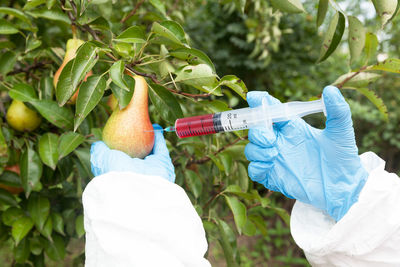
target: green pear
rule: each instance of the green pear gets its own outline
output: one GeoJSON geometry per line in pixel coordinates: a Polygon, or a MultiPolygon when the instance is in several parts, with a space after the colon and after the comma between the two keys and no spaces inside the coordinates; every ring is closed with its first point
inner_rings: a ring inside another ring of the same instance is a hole
{"type": "Polygon", "coordinates": [[[41,117],[37,113],[37,112],[33,110],[28,108],[23,102],[17,100],[13,100],[7,112],[6,117],[8,124],[13,128],[19,131],[32,131],[36,129],[40,125],[41,121],[41,117]]]}

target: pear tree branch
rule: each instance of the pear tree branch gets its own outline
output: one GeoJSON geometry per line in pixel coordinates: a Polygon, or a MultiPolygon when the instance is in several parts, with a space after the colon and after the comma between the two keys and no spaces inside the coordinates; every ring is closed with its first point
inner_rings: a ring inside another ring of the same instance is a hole
{"type": "MultiPolygon", "coordinates": [[[[77,9],[75,3],[71,0],[69,0],[72,10],[65,8],[65,0],[61,0],[62,10],[67,14],[73,25],[77,27],[80,31],[84,32],[88,32],[93,38],[95,40],[104,44],[101,39],[98,35],[95,30],[94,30],[87,24],[81,25],[76,22],[76,15],[77,9]]],[[[141,72],[134,69],[134,64],[130,64],[125,66],[126,69],[132,73],[145,77],[150,78],[153,82],[157,84],[162,84],[158,80],[155,74],[150,74],[141,72]]],[[[165,87],[166,89],[175,94],[196,99],[201,98],[206,98],[211,96],[211,93],[201,94],[195,94],[180,92],[171,88],[165,87]]],[[[114,61],[119,61],[112,53],[106,53],[105,55],[114,61]]],[[[144,1],[139,2],[131,13],[133,13],[132,16],[144,1]]],[[[125,17],[125,22],[129,16],[125,17]]],[[[110,46],[107,47],[111,48],[110,46]]]]}

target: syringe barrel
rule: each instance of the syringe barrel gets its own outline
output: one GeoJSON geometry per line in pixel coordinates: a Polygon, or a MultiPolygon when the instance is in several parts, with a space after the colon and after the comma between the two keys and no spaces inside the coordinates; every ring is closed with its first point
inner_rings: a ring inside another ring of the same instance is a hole
{"type": "Polygon", "coordinates": [[[298,117],[302,117],[314,113],[325,112],[323,100],[319,100],[304,102],[293,102],[281,103],[274,105],[264,105],[254,108],[245,108],[226,111],[218,113],[184,118],[176,120],[175,125],[176,134],[181,138],[195,136],[204,135],[222,132],[226,132],[242,130],[257,126],[265,126],[268,124],[285,121],[298,117]]]}

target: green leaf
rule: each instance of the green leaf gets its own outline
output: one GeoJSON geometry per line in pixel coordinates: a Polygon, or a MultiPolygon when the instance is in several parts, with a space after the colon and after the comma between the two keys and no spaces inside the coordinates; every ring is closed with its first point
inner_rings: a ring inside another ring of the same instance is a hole
{"type": "Polygon", "coordinates": [[[90,154],[90,150],[86,148],[75,149],[74,153],[78,158],[83,170],[86,174],[85,179],[86,177],[93,178],[93,175],[91,171],[90,154]]]}
{"type": "Polygon", "coordinates": [[[18,83],[20,84],[15,84],[11,90],[9,92],[10,97],[15,100],[18,100],[24,102],[33,101],[37,99],[37,96],[35,91],[30,85],[23,83],[18,83]]]}
{"type": "MultiPolygon", "coordinates": [[[[343,85],[344,87],[348,86],[349,87],[365,87],[369,85],[371,83],[377,80],[381,75],[376,73],[366,72],[361,72],[345,83],[343,85]]],[[[336,86],[340,84],[349,77],[353,76],[356,72],[350,72],[339,77],[339,78],[332,84],[336,86]]]]}
{"type": "Polygon", "coordinates": [[[24,4],[23,10],[30,10],[42,4],[46,3],[46,0],[28,0],[25,5],[24,4]]]}
{"type": "Polygon", "coordinates": [[[51,233],[52,235],[53,226],[52,217],[49,216],[46,221],[42,229],[39,229],[40,233],[48,239],[48,240],[53,241],[52,238],[51,233]]]}
{"type": "Polygon", "coordinates": [[[272,6],[280,10],[281,11],[289,13],[298,13],[305,12],[304,8],[300,1],[301,0],[270,0],[272,6]]]}
{"type": "Polygon", "coordinates": [[[64,224],[62,216],[58,213],[52,213],[51,215],[53,223],[53,227],[54,231],[55,231],[63,235],[65,235],[64,230],[64,224]]]}
{"type": "Polygon", "coordinates": [[[396,73],[400,73],[400,59],[394,58],[390,58],[383,61],[384,62],[379,62],[376,64],[368,67],[367,70],[376,70],[390,72],[396,73]]]}
{"type": "Polygon", "coordinates": [[[58,147],[59,155],[59,159],[60,159],[66,156],[74,150],[81,144],[85,141],[85,137],[78,133],[72,132],[68,132],[60,136],[58,147]]]}
{"type": "Polygon", "coordinates": [[[211,60],[206,54],[199,50],[192,48],[181,47],[170,52],[169,51],[169,55],[179,59],[184,60],[190,64],[190,65],[207,64],[212,70],[214,74],[216,71],[214,65],[211,60]]]}
{"type": "Polygon", "coordinates": [[[268,234],[267,230],[267,226],[264,219],[259,215],[252,215],[254,214],[248,216],[248,218],[252,221],[259,230],[263,236],[267,236],[268,234]]]}
{"type": "Polygon", "coordinates": [[[375,60],[375,57],[379,43],[377,36],[373,33],[369,32],[366,34],[365,43],[365,49],[364,47],[365,54],[365,58],[363,61],[365,62],[365,66],[371,59],[375,60]]]}
{"type": "Polygon", "coordinates": [[[366,33],[362,23],[355,17],[354,16],[350,16],[348,17],[349,25],[349,37],[348,37],[351,58],[350,63],[355,62],[356,59],[360,56],[365,44],[365,35],[366,33]]]}
{"type": "Polygon", "coordinates": [[[47,240],[45,244],[45,252],[49,258],[55,261],[59,261],[64,259],[65,255],[65,245],[64,241],[62,237],[56,234],[53,234],[52,238],[53,242],[47,240]]]}
{"type": "Polygon", "coordinates": [[[343,35],[344,30],[345,26],[345,19],[344,15],[340,12],[337,12],[331,21],[327,31],[326,31],[321,49],[319,58],[317,62],[321,62],[328,58],[335,50],[339,44],[343,35]]]}
{"type": "Polygon", "coordinates": [[[373,3],[376,11],[381,20],[381,22],[382,26],[386,25],[394,15],[397,10],[398,5],[398,1],[396,0],[372,0],[373,3]]]}
{"type": "Polygon", "coordinates": [[[151,101],[156,108],[157,111],[163,119],[170,123],[174,123],[176,119],[184,117],[179,103],[173,94],[160,84],[150,83],[149,86],[150,87],[149,94],[151,101]]]}
{"type": "Polygon", "coordinates": [[[52,78],[48,76],[43,76],[40,81],[40,99],[46,99],[51,100],[53,96],[53,85],[52,78]]]}
{"type": "Polygon", "coordinates": [[[111,66],[110,71],[110,75],[113,82],[114,83],[121,88],[127,91],[129,91],[130,90],[126,82],[123,78],[125,67],[125,65],[123,61],[121,60],[116,62],[111,66]]]}
{"type": "MultiPolygon", "coordinates": [[[[99,48],[91,43],[87,42],[80,46],[78,50],[75,58],[73,61],[73,65],[71,69],[71,78],[72,88],[76,88],[81,81],[83,80],[86,75],[93,67],[96,63],[98,59],[97,53],[99,48]]],[[[68,101],[69,97],[68,99],[65,101],[68,101]]]]}
{"type": "Polygon", "coordinates": [[[19,32],[19,30],[13,26],[15,25],[11,23],[4,19],[0,19],[0,34],[8,35],[9,34],[15,34],[19,32]]]}
{"type": "Polygon", "coordinates": [[[146,41],[145,33],[142,28],[143,27],[137,26],[131,26],[120,34],[118,37],[114,39],[115,41],[127,43],[145,43],[146,41]]]}
{"type": "Polygon", "coordinates": [[[75,230],[77,234],[78,238],[80,238],[85,234],[84,223],[84,219],[82,214],[78,216],[75,221],[75,230]]]}
{"type": "Polygon", "coordinates": [[[202,192],[202,182],[200,178],[197,173],[191,170],[187,169],[183,172],[185,172],[185,178],[188,185],[195,198],[199,198],[202,192]]]}
{"type": "Polygon", "coordinates": [[[346,86],[348,87],[343,87],[343,89],[349,89],[356,90],[361,93],[369,99],[378,109],[382,115],[385,121],[388,121],[388,111],[386,106],[381,98],[372,90],[368,88],[358,88],[352,87],[346,86]]]}
{"type": "Polygon", "coordinates": [[[246,5],[246,0],[235,0],[234,2],[237,10],[238,10],[243,14],[244,14],[244,10],[246,5]]]}
{"type": "Polygon", "coordinates": [[[317,16],[317,20],[316,22],[317,28],[322,25],[323,22],[326,16],[327,11],[329,6],[329,0],[319,0],[318,11],[317,16]]]}
{"type": "Polygon", "coordinates": [[[243,233],[248,236],[254,236],[256,233],[256,227],[254,223],[248,219],[245,224],[243,228],[243,233]]]}
{"type": "Polygon", "coordinates": [[[233,214],[235,223],[235,224],[240,235],[245,224],[247,219],[246,210],[246,206],[235,197],[231,196],[224,195],[226,201],[233,214]]]}
{"type": "Polygon", "coordinates": [[[50,203],[48,199],[44,197],[36,195],[32,195],[28,200],[28,204],[27,208],[29,213],[30,213],[30,216],[35,224],[39,231],[42,230],[45,223],[48,217],[50,210],[50,203]]]}
{"type": "Polygon", "coordinates": [[[8,51],[4,53],[3,53],[0,58],[0,74],[5,75],[11,71],[13,69],[17,59],[17,54],[13,53],[15,52],[8,51]]]}
{"type": "Polygon", "coordinates": [[[14,172],[10,171],[4,171],[0,176],[0,184],[3,184],[8,186],[17,187],[21,187],[21,180],[18,174],[14,172]]]}
{"type": "Polygon", "coordinates": [[[61,72],[57,85],[56,90],[56,97],[58,102],[60,106],[62,106],[67,102],[68,102],[71,97],[75,92],[77,88],[73,87],[72,84],[72,77],[71,72],[74,62],[73,60],[70,60],[64,67],[61,72]]]}
{"type": "Polygon", "coordinates": [[[60,128],[67,129],[71,129],[73,126],[73,113],[69,108],[65,107],[60,107],[56,102],[49,100],[40,100],[38,101],[29,101],[37,110],[43,117],[51,123],[60,128]]]}
{"type": "Polygon", "coordinates": [[[286,210],[282,208],[274,207],[268,207],[271,209],[279,215],[288,227],[290,227],[290,216],[286,210]]]}
{"type": "Polygon", "coordinates": [[[204,64],[201,64],[193,66],[187,66],[178,71],[175,81],[189,85],[207,93],[221,96],[222,94],[217,82],[216,75],[208,65],[204,64]]]}
{"type": "Polygon", "coordinates": [[[216,218],[216,222],[219,232],[221,238],[218,239],[219,243],[220,243],[222,248],[223,248],[224,254],[226,260],[227,266],[232,267],[238,267],[238,265],[235,259],[233,249],[231,243],[229,239],[229,232],[233,232],[232,231],[227,223],[222,220],[216,218]]]}
{"type": "Polygon", "coordinates": [[[166,10],[165,5],[162,1],[158,0],[150,0],[149,2],[165,17],[166,15],[166,10]]]}
{"type": "Polygon", "coordinates": [[[131,101],[135,86],[135,79],[128,75],[124,75],[125,79],[124,79],[127,83],[128,84],[127,88],[129,88],[129,92],[113,83],[110,86],[112,91],[114,95],[118,101],[119,107],[121,109],[125,108],[130,102],[131,101]]]}
{"type": "Polygon", "coordinates": [[[246,86],[243,81],[234,75],[225,75],[219,82],[219,86],[226,86],[230,88],[234,91],[245,100],[246,100],[246,94],[248,91],[246,86]]]}
{"type": "Polygon", "coordinates": [[[86,117],[96,106],[100,101],[104,93],[106,86],[106,81],[104,76],[93,75],[88,78],[87,81],[82,84],[79,90],[79,93],[77,98],[75,115],[74,126],[74,132],[86,117]]]}
{"type": "MultiPolygon", "coordinates": [[[[0,166],[3,166],[3,164],[7,163],[9,158],[9,153],[7,143],[5,138],[3,134],[2,128],[0,126],[0,166]]],[[[0,177],[0,183],[1,181],[1,175],[0,177]]]]}
{"type": "MultiPolygon", "coordinates": [[[[15,261],[21,264],[26,262],[27,261],[30,254],[30,249],[29,240],[25,239],[21,239],[23,240],[18,244],[20,245],[15,246],[13,252],[15,261]]],[[[16,266],[18,265],[16,264],[15,264],[16,266]]]]}
{"type": "Polygon", "coordinates": [[[41,254],[43,250],[43,246],[41,242],[39,237],[33,237],[29,239],[30,246],[30,250],[32,254],[36,255],[40,255],[41,254]]]}
{"type": "Polygon", "coordinates": [[[31,24],[31,22],[27,15],[25,14],[21,11],[17,9],[13,8],[5,7],[0,7],[0,13],[2,13],[10,15],[15,17],[29,24],[31,24]]]}
{"type": "Polygon", "coordinates": [[[6,190],[2,188],[0,188],[0,203],[1,203],[12,206],[17,206],[18,204],[13,194],[12,194],[6,190]]]}
{"type": "Polygon", "coordinates": [[[231,110],[226,102],[225,102],[218,100],[214,100],[212,101],[199,101],[198,103],[202,105],[205,109],[212,113],[216,113],[225,111],[230,110],[231,110]]]}
{"type": "Polygon", "coordinates": [[[25,215],[23,210],[19,208],[15,207],[10,207],[2,213],[2,220],[4,224],[8,226],[12,226],[13,223],[20,218],[24,217],[25,215]]]}
{"type": "Polygon", "coordinates": [[[32,191],[40,191],[42,188],[42,183],[41,185],[40,180],[43,170],[42,163],[37,153],[31,148],[27,147],[27,148],[23,153],[20,159],[21,178],[22,182],[22,186],[24,189],[27,198],[32,191]]]}
{"type": "Polygon", "coordinates": [[[244,165],[243,163],[238,163],[238,169],[237,176],[238,174],[237,179],[241,188],[244,192],[248,192],[247,191],[249,187],[249,179],[247,171],[247,169],[244,165]]]}
{"type": "Polygon", "coordinates": [[[39,140],[39,154],[42,161],[45,164],[54,170],[55,170],[58,160],[58,135],[53,133],[47,133],[43,135],[42,135],[39,140]]]}
{"type": "Polygon", "coordinates": [[[182,45],[187,45],[187,41],[185,35],[185,33],[181,25],[174,21],[164,21],[160,23],[156,22],[154,22],[152,26],[151,31],[158,35],[162,36],[168,39],[177,44],[182,45]]]}
{"type": "Polygon", "coordinates": [[[42,43],[42,42],[31,35],[28,35],[26,42],[25,53],[27,53],[34,50],[39,47],[42,43]]]}
{"type": "Polygon", "coordinates": [[[12,236],[14,239],[17,246],[21,240],[27,235],[32,228],[34,224],[31,218],[27,217],[22,217],[13,222],[12,227],[11,234],[12,232],[12,236]]]}
{"type": "Polygon", "coordinates": [[[27,13],[35,18],[42,18],[50,20],[58,21],[63,22],[69,25],[70,23],[70,21],[67,15],[60,10],[52,9],[50,10],[46,8],[38,10],[37,9],[33,11],[27,11],[27,13]]]}

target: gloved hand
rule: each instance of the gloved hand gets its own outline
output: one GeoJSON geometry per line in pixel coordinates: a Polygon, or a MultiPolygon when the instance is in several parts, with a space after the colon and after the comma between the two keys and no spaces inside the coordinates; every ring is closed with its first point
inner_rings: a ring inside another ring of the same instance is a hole
{"type": "MultiPolygon", "coordinates": [[[[112,171],[117,171],[122,172],[126,171],[141,174],[159,176],[164,178],[171,182],[175,181],[174,167],[171,160],[163,135],[161,131],[155,131],[155,141],[153,149],[151,153],[143,159],[133,158],[121,151],[109,149],[106,144],[100,141],[92,144],[91,151],[91,157],[90,157],[92,173],[96,176],[112,171]]],[[[159,125],[153,124],[153,129],[162,129],[159,125]]]]}
{"type": "MultiPolygon", "coordinates": [[[[250,162],[248,172],[251,179],[262,184],[267,188],[274,191],[278,191],[289,197],[314,206],[325,211],[337,221],[341,219],[352,205],[358,200],[358,196],[368,177],[368,173],[363,167],[359,158],[352,123],[350,108],[337,88],[333,86],[327,86],[322,93],[327,113],[326,128],[323,130],[317,129],[309,125],[301,118],[273,124],[273,132],[265,127],[254,128],[249,130],[249,143],[245,149],[245,155],[250,162]]],[[[247,94],[247,100],[251,108],[261,105],[263,97],[267,98],[268,104],[275,104],[281,102],[265,92],[254,91],[247,94]]]]}

